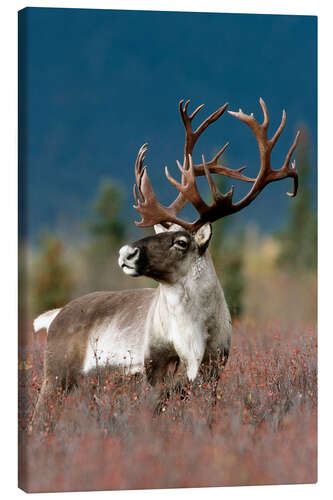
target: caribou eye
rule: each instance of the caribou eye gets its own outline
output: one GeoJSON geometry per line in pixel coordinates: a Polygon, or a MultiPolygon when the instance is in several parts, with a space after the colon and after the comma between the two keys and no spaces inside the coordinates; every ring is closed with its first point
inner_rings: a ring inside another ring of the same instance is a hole
{"type": "Polygon", "coordinates": [[[184,239],[180,239],[175,241],[175,245],[183,249],[185,249],[189,246],[188,245],[187,241],[183,240],[184,239]]]}

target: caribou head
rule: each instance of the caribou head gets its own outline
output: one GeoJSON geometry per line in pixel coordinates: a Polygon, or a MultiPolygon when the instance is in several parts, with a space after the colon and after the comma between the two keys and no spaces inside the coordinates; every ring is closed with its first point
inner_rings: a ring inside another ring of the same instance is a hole
{"type": "Polygon", "coordinates": [[[208,222],[193,234],[174,224],[167,229],[160,225],[155,226],[156,235],[147,237],[137,241],[130,245],[126,245],[120,249],[120,254],[118,262],[125,274],[132,276],[140,276],[144,275],[162,283],[175,283],[188,274],[198,260],[203,254],[208,246],[212,232],[211,226],[208,222]]]}

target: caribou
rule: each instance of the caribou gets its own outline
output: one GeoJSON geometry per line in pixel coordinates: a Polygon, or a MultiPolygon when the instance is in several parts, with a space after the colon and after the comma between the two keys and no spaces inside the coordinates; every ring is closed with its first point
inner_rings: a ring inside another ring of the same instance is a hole
{"type": "Polygon", "coordinates": [[[248,115],[241,110],[227,112],[243,122],[252,130],[259,148],[260,166],[257,177],[253,178],[243,174],[244,167],[232,169],[220,164],[220,159],[229,143],[225,144],[209,162],[202,156],[202,164],[193,164],[192,155],[195,144],[206,128],[220,118],[228,108],[228,102],[209,116],[193,131],[192,121],[204,105],[198,106],[190,115],[188,111],[189,101],[179,103],[179,111],[185,130],[184,163],[177,162],[181,177],[180,182],[173,178],[165,166],[166,179],[178,190],[178,195],[169,206],[162,206],[154,192],[144,162],[147,144],[140,148],[135,162],[134,207],[141,216],[141,221],[135,223],[141,227],[154,227],[156,233],[120,248],[118,262],[124,273],[133,277],[146,276],[158,282],[158,287],[118,291],[98,291],[73,300],[63,307],[41,314],[34,322],[34,331],[47,328],[47,340],[44,359],[44,377],[34,414],[33,422],[41,415],[45,401],[56,393],[59,386],[72,389],[81,375],[89,374],[97,365],[114,367],[128,374],[143,374],[154,388],[164,382],[171,366],[176,381],[178,372],[186,382],[192,382],[209,365],[208,373],[216,388],[221,371],[228,358],[232,331],[231,317],[222,287],[216,274],[208,248],[212,233],[212,223],[221,218],[238,212],[253,202],[267,184],[289,177],[293,179],[293,192],[286,195],[293,197],[297,194],[298,178],[295,161],[290,162],[299,137],[298,131],[280,169],[271,168],[271,153],[286,123],[286,114],[283,110],[281,122],[271,139],[267,135],[269,116],[265,102],[260,98],[260,104],[263,114],[263,121],[260,125],[252,114],[248,115]],[[252,186],[243,199],[233,202],[234,186],[226,193],[221,193],[211,175],[217,174],[248,183],[252,186]],[[206,176],[213,202],[209,205],[201,197],[196,181],[197,176],[206,176]],[[179,213],[189,202],[199,214],[193,223],[179,218],[179,213]]]}

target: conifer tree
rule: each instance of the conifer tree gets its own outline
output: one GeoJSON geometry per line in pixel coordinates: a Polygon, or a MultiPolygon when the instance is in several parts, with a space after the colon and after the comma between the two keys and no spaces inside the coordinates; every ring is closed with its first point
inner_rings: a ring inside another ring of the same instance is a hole
{"type": "Polygon", "coordinates": [[[298,153],[296,157],[296,162],[299,178],[299,186],[296,198],[292,200],[290,204],[289,215],[286,225],[277,235],[281,245],[281,251],[279,257],[279,264],[284,267],[295,269],[303,268],[308,269],[315,269],[317,260],[317,216],[315,210],[311,187],[310,187],[313,170],[309,157],[308,146],[308,134],[304,128],[301,133],[301,140],[298,149],[298,153]]]}
{"type": "Polygon", "coordinates": [[[123,242],[126,234],[126,227],[124,222],[121,217],[121,213],[123,208],[123,199],[121,190],[110,181],[105,181],[101,184],[100,189],[92,208],[92,215],[87,224],[88,229],[94,240],[96,249],[101,253],[108,253],[123,242]]]}
{"type": "MultiPolygon", "coordinates": [[[[228,228],[229,220],[226,218],[216,221],[214,224],[213,238],[210,247],[215,266],[216,271],[221,281],[225,295],[232,317],[237,317],[241,316],[243,309],[243,299],[245,287],[244,271],[243,266],[243,235],[242,231],[230,231],[228,228]]],[[[221,193],[225,193],[228,189],[226,181],[222,176],[217,176],[216,182],[221,193]]]]}
{"type": "Polygon", "coordinates": [[[67,303],[71,298],[74,286],[74,277],[70,267],[66,260],[63,243],[58,237],[45,232],[40,238],[39,247],[39,254],[34,264],[32,277],[34,300],[34,308],[37,313],[60,307],[67,303]]]}

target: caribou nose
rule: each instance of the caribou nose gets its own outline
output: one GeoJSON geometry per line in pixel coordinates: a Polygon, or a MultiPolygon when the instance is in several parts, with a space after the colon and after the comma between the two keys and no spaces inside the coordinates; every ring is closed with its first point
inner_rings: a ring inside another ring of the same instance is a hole
{"type": "Polygon", "coordinates": [[[125,272],[126,270],[127,269],[135,269],[135,265],[139,258],[140,250],[138,247],[132,247],[129,245],[124,245],[119,251],[119,257],[118,261],[120,268],[121,266],[125,272]]]}
{"type": "Polygon", "coordinates": [[[136,247],[134,248],[128,245],[122,247],[119,252],[121,257],[125,260],[133,263],[134,262],[138,259],[139,253],[140,251],[138,247],[136,247]]]}

